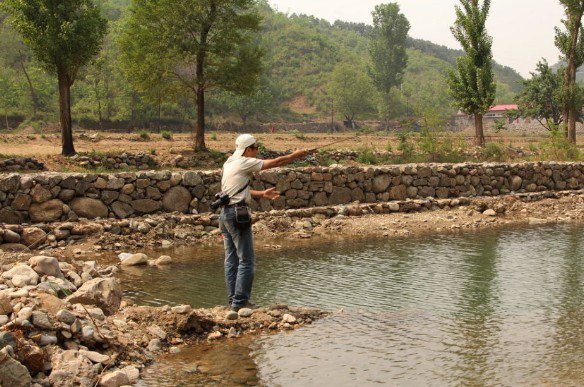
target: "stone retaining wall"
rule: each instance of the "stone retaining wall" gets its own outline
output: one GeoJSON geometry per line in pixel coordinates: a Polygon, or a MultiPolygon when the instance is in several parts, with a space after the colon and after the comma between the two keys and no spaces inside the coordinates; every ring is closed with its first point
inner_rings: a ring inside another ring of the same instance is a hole
{"type": "MultiPolygon", "coordinates": [[[[313,167],[298,169],[285,169],[263,172],[253,181],[252,188],[258,190],[274,187],[283,194],[273,202],[264,199],[253,203],[253,208],[260,211],[346,204],[354,201],[374,203],[411,198],[450,198],[480,196],[493,196],[515,192],[529,192],[584,189],[584,163],[534,163],[502,164],[428,164],[379,167],[313,167]]],[[[146,172],[108,174],[66,174],[48,173],[28,175],[11,174],[0,179],[0,223],[19,224],[74,220],[81,218],[125,218],[163,212],[198,213],[208,212],[211,200],[220,187],[220,171],[199,172],[187,171],[150,171],[146,172]]]]}

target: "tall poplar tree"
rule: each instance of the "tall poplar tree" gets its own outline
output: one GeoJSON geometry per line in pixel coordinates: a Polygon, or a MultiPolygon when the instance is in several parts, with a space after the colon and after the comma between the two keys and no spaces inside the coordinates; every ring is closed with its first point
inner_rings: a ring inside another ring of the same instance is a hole
{"type": "Polygon", "coordinates": [[[457,69],[449,73],[448,80],[451,95],[454,101],[455,106],[467,114],[474,115],[475,122],[476,144],[483,147],[485,142],[483,127],[483,116],[490,108],[495,100],[496,88],[492,66],[492,39],[488,34],[486,28],[486,22],[490,7],[490,0],[482,0],[482,6],[478,0],[460,0],[460,5],[455,6],[456,16],[455,24],[451,28],[453,35],[462,46],[465,55],[457,58],[457,69]]]}
{"type": "Polygon", "coordinates": [[[562,58],[566,63],[562,93],[564,104],[563,122],[567,124],[567,137],[570,143],[576,144],[576,122],[580,114],[578,111],[582,106],[581,89],[576,83],[576,74],[577,70],[584,62],[584,30],[582,24],[582,19],[584,12],[584,0],[560,0],[561,5],[565,8],[566,19],[562,21],[567,31],[562,31],[556,27],[556,34],[555,43],[562,54],[562,58]]]}
{"type": "Polygon", "coordinates": [[[9,15],[8,21],[21,36],[23,40],[30,48],[36,58],[48,73],[55,75],[58,79],[59,95],[60,119],[62,134],[62,154],[68,156],[75,155],[72,132],[71,111],[71,87],[76,79],[80,68],[87,64],[99,51],[107,29],[107,20],[102,16],[98,7],[90,0],[4,0],[0,5],[0,10],[4,11],[9,15]]]}
{"type": "Polygon", "coordinates": [[[371,34],[370,48],[369,49],[372,61],[372,65],[369,70],[370,75],[376,87],[384,96],[386,103],[386,125],[389,125],[389,121],[391,109],[391,89],[401,85],[408,59],[406,49],[407,36],[410,28],[410,24],[406,17],[400,11],[400,6],[396,3],[390,3],[377,5],[372,13],[373,19],[373,28],[371,34]]]}
{"type": "Polygon", "coordinates": [[[122,62],[127,75],[136,88],[156,98],[179,99],[187,92],[193,98],[197,113],[194,149],[205,150],[205,97],[208,90],[217,89],[243,94],[253,93],[258,83],[261,70],[261,52],[253,43],[254,33],[260,30],[260,17],[254,9],[255,0],[134,0],[130,17],[122,41],[122,62]]]}

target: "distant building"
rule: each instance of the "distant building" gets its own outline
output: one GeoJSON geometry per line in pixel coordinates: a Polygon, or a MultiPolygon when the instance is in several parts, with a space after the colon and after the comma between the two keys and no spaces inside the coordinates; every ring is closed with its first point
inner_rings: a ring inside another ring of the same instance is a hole
{"type": "MultiPolygon", "coordinates": [[[[528,123],[531,121],[528,119],[524,119],[520,118],[512,119],[505,114],[509,111],[514,111],[518,110],[518,105],[514,104],[503,104],[501,105],[496,105],[490,108],[488,112],[484,114],[483,118],[485,123],[503,120],[508,124],[528,123]]],[[[454,116],[455,125],[458,127],[464,127],[474,125],[474,115],[468,115],[460,111],[454,116]]]]}
{"type": "Polygon", "coordinates": [[[518,105],[514,104],[505,104],[503,105],[496,105],[490,108],[490,109],[484,116],[485,119],[494,121],[498,121],[505,118],[506,124],[510,124],[515,122],[518,123],[518,118],[514,121],[509,117],[506,116],[507,111],[518,111],[518,105]]]}

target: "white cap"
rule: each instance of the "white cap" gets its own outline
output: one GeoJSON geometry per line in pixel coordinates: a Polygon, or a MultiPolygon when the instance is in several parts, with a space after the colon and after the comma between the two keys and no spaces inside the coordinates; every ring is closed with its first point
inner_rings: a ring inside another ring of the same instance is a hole
{"type": "Polygon", "coordinates": [[[255,144],[256,140],[252,135],[248,134],[243,134],[239,136],[238,137],[235,142],[236,146],[236,149],[233,155],[237,157],[242,156],[245,151],[245,149],[255,144]]]}

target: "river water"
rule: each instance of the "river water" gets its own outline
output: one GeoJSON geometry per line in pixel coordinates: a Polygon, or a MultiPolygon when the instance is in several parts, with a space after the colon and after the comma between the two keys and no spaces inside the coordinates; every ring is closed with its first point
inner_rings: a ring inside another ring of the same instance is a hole
{"type": "MultiPolygon", "coordinates": [[[[224,384],[255,383],[272,386],[468,385],[582,385],[584,381],[584,225],[561,225],[484,231],[464,234],[353,242],[347,240],[321,245],[304,244],[281,250],[259,249],[253,301],[261,305],[279,303],[316,307],[337,312],[333,316],[291,333],[261,336],[253,340],[225,342],[216,347],[188,349],[181,354],[167,357],[146,371],[144,385],[203,385],[191,368],[195,363],[212,369],[208,372],[224,384]]],[[[167,268],[124,269],[123,277],[128,296],[143,304],[151,305],[188,303],[196,307],[209,307],[225,303],[221,249],[181,248],[172,252],[178,262],[167,268]]]]}

